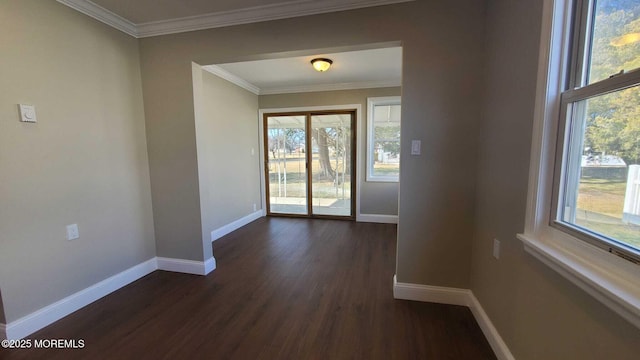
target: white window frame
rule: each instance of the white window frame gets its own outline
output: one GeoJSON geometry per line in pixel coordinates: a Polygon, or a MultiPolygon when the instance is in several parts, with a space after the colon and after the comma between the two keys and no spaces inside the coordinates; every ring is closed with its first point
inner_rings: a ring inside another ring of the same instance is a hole
{"type": "Polygon", "coordinates": [[[564,221],[564,211],[567,205],[565,194],[576,191],[566,182],[573,183],[575,187],[580,176],[579,167],[581,158],[575,159],[576,154],[581,157],[582,151],[580,144],[585,132],[581,117],[573,111],[580,111],[581,106],[573,107],[591,98],[618,92],[640,84],[640,71],[627,71],[626,73],[612,74],[610,78],[587,84],[588,62],[585,58],[590,55],[590,45],[588,39],[591,33],[594,0],[575,0],[575,17],[572,31],[578,36],[572,35],[573,40],[570,72],[566,78],[569,79],[560,98],[560,112],[558,140],[556,151],[552,208],[553,216],[550,220],[551,225],[560,229],[596,246],[629,260],[640,264],[640,253],[631,246],[627,246],[622,242],[597,233],[570,222],[564,221]]]}
{"type": "MultiPolygon", "coordinates": [[[[388,97],[373,97],[367,98],[367,155],[366,159],[367,163],[366,172],[366,182],[399,182],[399,175],[393,176],[373,175],[374,155],[375,154],[374,147],[374,126],[373,115],[375,106],[394,105],[401,105],[401,96],[390,96],[388,97]]],[[[402,119],[399,123],[402,124],[402,119]]]]}
{"type": "Polygon", "coordinates": [[[566,75],[569,70],[567,62],[572,50],[568,46],[571,33],[571,8],[572,0],[544,0],[533,132],[527,207],[524,232],[516,236],[523,242],[524,250],[588,293],[640,329],[640,266],[585,242],[581,239],[551,225],[550,218],[552,211],[554,168],[556,157],[556,139],[558,135],[558,123],[560,111],[560,95],[565,88],[566,75]]]}

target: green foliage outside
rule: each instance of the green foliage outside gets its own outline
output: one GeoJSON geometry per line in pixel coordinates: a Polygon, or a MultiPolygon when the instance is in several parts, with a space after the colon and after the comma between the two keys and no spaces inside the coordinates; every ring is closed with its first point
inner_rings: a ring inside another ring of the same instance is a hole
{"type": "Polygon", "coordinates": [[[390,153],[394,157],[398,155],[400,151],[400,124],[392,126],[376,126],[374,133],[374,139],[376,147],[381,146],[384,152],[390,153]]]}
{"type": "MultiPolygon", "coordinates": [[[[623,70],[627,72],[640,67],[640,0],[601,0],[597,2],[591,61],[589,68],[589,84],[605,79],[623,70]]],[[[590,153],[613,155],[619,156],[628,164],[640,164],[640,88],[636,86],[622,91],[589,99],[588,105],[584,147],[589,149],[590,153]]]]}
{"type": "MultiPolygon", "coordinates": [[[[640,87],[636,86],[619,91],[591,98],[586,101],[585,129],[583,146],[584,154],[594,159],[606,155],[616,155],[623,159],[627,165],[640,164],[640,87]]],[[[592,84],[606,79],[622,71],[627,72],[640,68],[640,0],[596,0],[596,5],[590,62],[587,66],[587,83],[592,84]]],[[[640,226],[622,222],[627,177],[608,176],[603,172],[583,171],[578,190],[576,224],[639,248],[640,248],[640,226]]]]}

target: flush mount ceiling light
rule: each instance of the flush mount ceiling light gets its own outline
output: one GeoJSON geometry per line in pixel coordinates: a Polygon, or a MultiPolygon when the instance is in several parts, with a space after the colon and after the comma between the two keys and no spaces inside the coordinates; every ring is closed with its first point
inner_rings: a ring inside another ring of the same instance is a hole
{"type": "Polygon", "coordinates": [[[333,62],[332,60],[325,58],[316,58],[310,61],[315,70],[319,71],[320,72],[324,72],[328,70],[332,64],[333,62]]]}

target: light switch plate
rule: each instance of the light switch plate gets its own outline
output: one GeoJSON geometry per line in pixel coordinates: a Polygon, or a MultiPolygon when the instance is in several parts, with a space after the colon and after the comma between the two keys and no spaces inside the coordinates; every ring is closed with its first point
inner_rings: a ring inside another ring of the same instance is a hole
{"type": "Polygon", "coordinates": [[[31,105],[21,104],[19,104],[20,116],[20,121],[23,122],[37,123],[36,115],[35,106],[31,105]]]}
{"type": "Polygon", "coordinates": [[[71,240],[78,239],[79,237],[79,232],[78,225],[76,224],[66,225],[67,233],[67,240],[71,240]]]}
{"type": "Polygon", "coordinates": [[[421,153],[421,141],[419,140],[412,140],[411,145],[411,155],[420,155],[421,153]]]}

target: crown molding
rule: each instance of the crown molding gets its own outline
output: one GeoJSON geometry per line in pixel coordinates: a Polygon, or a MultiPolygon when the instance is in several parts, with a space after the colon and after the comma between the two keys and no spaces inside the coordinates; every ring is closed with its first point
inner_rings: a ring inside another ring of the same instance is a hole
{"type": "Polygon", "coordinates": [[[401,81],[364,81],[362,82],[353,82],[345,83],[327,84],[307,85],[283,87],[276,87],[265,89],[261,89],[259,95],[266,95],[309,92],[332,91],[363,89],[390,87],[401,87],[401,81]]]}
{"type": "Polygon", "coordinates": [[[88,0],[58,0],[56,1],[93,18],[127,34],[134,37],[138,38],[138,28],[135,24],[116,14],[88,0]]]}
{"type": "Polygon", "coordinates": [[[332,0],[318,1],[298,0],[277,4],[253,7],[242,9],[212,13],[169,20],[143,23],[137,25],[139,38],[177,33],[214,28],[274,20],[333,12],[412,1],[414,0],[332,0]]]}
{"type": "Polygon", "coordinates": [[[269,5],[253,7],[229,11],[218,12],[173,19],[135,24],[116,14],[88,0],[56,0],[59,2],[115,28],[137,38],[141,38],[214,28],[310,15],[341,11],[407,2],[415,0],[330,0],[320,1],[298,0],[269,5]]]}
{"type": "Polygon", "coordinates": [[[202,67],[203,69],[228,81],[257,95],[261,95],[261,89],[249,82],[231,73],[216,65],[207,65],[202,67]]]}

